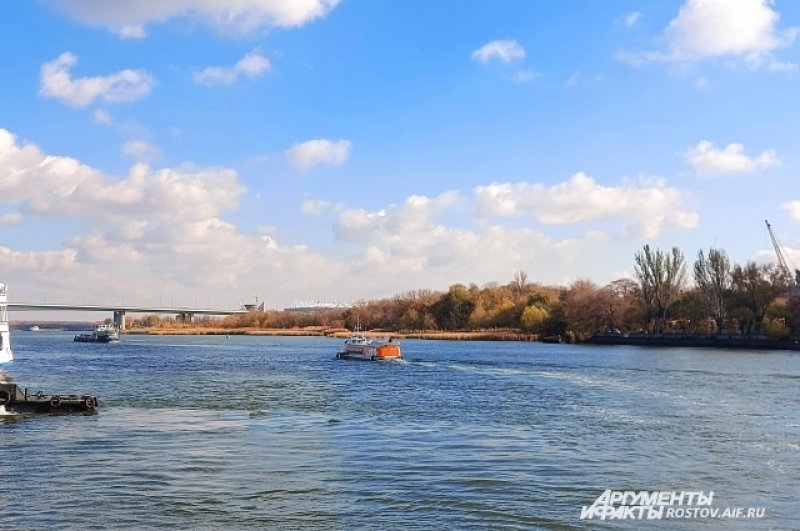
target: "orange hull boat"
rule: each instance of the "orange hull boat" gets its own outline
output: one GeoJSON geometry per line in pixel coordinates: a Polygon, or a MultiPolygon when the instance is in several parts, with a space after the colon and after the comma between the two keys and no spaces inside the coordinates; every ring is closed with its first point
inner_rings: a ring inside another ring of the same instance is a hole
{"type": "Polygon", "coordinates": [[[402,359],[402,355],[400,345],[391,339],[387,341],[374,340],[368,339],[364,336],[359,327],[357,327],[353,335],[346,340],[341,351],[337,354],[337,358],[348,359],[358,359],[372,361],[376,361],[398,359],[402,359]]]}

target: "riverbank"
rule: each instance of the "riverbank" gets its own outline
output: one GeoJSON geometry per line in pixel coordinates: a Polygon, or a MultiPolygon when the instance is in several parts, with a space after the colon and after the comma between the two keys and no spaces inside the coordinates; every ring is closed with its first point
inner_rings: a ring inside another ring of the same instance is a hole
{"type": "MultiPolygon", "coordinates": [[[[124,333],[131,335],[212,335],[281,336],[315,336],[339,338],[343,339],[352,336],[352,331],[342,328],[310,327],[282,329],[240,328],[233,329],[198,327],[178,327],[174,328],[136,328],[128,329],[124,333]]],[[[384,338],[440,340],[471,341],[524,341],[528,342],[541,341],[541,337],[536,334],[523,333],[518,331],[506,329],[495,329],[483,331],[458,331],[454,332],[432,331],[406,331],[402,332],[388,331],[365,331],[364,336],[371,338],[384,338]]]]}
{"type": "Polygon", "coordinates": [[[591,337],[588,343],[598,345],[624,345],[654,347],[722,348],[729,349],[766,350],[800,350],[800,341],[791,339],[778,339],[761,336],[751,336],[732,334],[710,335],[649,334],[599,334],[591,337]]]}

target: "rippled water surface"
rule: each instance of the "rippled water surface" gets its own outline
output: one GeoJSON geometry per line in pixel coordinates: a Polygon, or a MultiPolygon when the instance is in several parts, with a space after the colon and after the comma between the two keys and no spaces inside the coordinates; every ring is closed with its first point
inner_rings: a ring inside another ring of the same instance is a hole
{"type": "Polygon", "coordinates": [[[16,333],[12,338],[16,359],[2,370],[31,391],[96,394],[102,405],[97,415],[42,416],[0,421],[0,475],[4,486],[0,504],[0,529],[218,528],[445,529],[487,528],[556,529],[611,527],[608,523],[580,520],[581,506],[590,505],[605,489],[714,491],[715,506],[767,508],[763,520],[697,520],[647,522],[662,528],[800,528],[800,364],[797,353],[569,346],[528,343],[403,341],[405,363],[372,363],[333,359],[340,341],[325,338],[193,337],[125,336],[116,344],[73,343],[71,333],[16,333]]]}

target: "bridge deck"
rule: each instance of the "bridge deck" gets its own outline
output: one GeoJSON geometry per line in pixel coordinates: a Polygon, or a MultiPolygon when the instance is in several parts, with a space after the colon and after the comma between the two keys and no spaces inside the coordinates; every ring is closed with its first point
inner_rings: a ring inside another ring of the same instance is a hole
{"type": "Polygon", "coordinates": [[[18,310],[22,311],[31,310],[58,310],[81,311],[97,311],[133,313],[160,313],[181,314],[204,315],[229,315],[244,314],[248,311],[242,309],[232,310],[226,310],[202,308],[176,307],[135,306],[115,305],[83,305],[61,304],[37,303],[16,303],[10,302],[7,304],[8,310],[18,310]]]}

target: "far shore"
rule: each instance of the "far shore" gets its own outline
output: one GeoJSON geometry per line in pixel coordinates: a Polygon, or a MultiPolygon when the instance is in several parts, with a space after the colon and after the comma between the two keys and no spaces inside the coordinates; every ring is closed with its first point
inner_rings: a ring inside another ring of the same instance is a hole
{"type": "MultiPolygon", "coordinates": [[[[124,334],[137,335],[223,335],[270,336],[311,336],[339,338],[343,339],[351,336],[352,332],[348,330],[339,328],[311,327],[284,329],[239,328],[232,329],[197,327],[177,327],[175,328],[134,328],[125,330],[124,334]]],[[[365,337],[374,338],[418,339],[439,340],[456,340],[461,341],[474,340],[497,341],[541,341],[540,335],[524,333],[518,331],[497,329],[499,330],[451,332],[431,331],[368,331],[364,332],[365,337]]]]}

